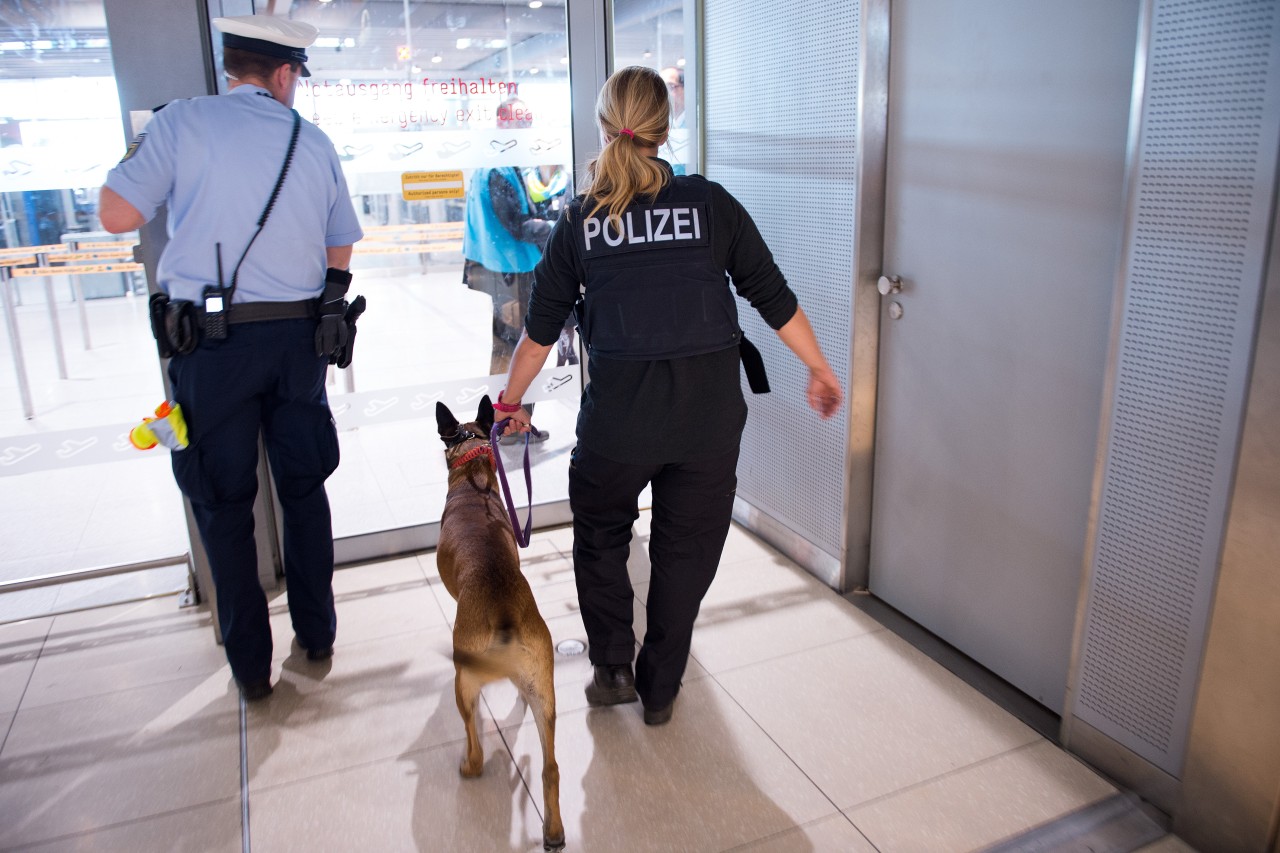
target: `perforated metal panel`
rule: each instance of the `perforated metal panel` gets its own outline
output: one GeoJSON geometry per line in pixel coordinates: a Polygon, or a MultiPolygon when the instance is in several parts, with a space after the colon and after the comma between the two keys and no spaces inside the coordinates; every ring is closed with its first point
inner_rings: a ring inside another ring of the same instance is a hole
{"type": "MultiPolygon", "coordinates": [[[[751,214],[809,318],[833,370],[848,388],[855,221],[855,153],[859,27],[859,3],[810,0],[764,4],[727,0],[705,0],[706,176],[728,187],[751,214]]],[[[845,527],[845,442],[848,408],[829,421],[820,421],[805,402],[809,372],[748,306],[740,302],[740,317],[745,334],[763,351],[773,393],[753,396],[743,383],[750,411],[739,469],[738,496],[830,555],[841,557],[845,527]]]]}
{"type": "Polygon", "coordinates": [[[1123,297],[1104,465],[1095,520],[1089,593],[1080,653],[1074,715],[1174,776],[1179,776],[1219,555],[1252,352],[1274,193],[1277,152],[1280,33],[1276,0],[1155,0],[1151,6],[1146,79],[1131,187],[1123,297]]]}

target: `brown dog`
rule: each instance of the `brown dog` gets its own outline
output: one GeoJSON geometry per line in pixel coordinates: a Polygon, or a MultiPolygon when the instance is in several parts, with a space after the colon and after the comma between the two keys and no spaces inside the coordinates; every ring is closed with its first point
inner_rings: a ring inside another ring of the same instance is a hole
{"type": "Polygon", "coordinates": [[[487,395],[480,402],[475,422],[460,425],[446,405],[437,402],[436,417],[449,468],[448,489],[437,550],[437,568],[446,588],[458,604],[453,633],[456,702],[465,725],[467,748],[459,772],[469,779],[482,774],[483,753],[476,727],[477,704],[483,684],[509,677],[532,711],[538,729],[544,761],[542,776],[544,798],[543,849],[563,850],[564,834],[559,807],[559,772],[554,753],[555,705],[552,637],[538,610],[528,582],[522,574],[516,540],[499,488],[489,437],[495,413],[487,395]]]}

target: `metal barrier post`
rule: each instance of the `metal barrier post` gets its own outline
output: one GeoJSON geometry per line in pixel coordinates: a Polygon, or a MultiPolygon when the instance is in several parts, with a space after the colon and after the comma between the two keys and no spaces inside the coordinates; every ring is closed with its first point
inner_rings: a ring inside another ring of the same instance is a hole
{"type": "MultiPolygon", "coordinates": [[[[44,279],[44,287],[50,319],[59,377],[64,380],[69,378],[67,368],[65,354],[57,312],[52,276],[46,275],[44,279]]],[[[48,255],[43,253],[37,255],[37,266],[42,267],[48,267],[48,255]]]]}
{"type": "Polygon", "coordinates": [[[78,304],[79,316],[84,349],[88,351],[92,348],[90,334],[90,329],[88,320],[82,280],[79,276],[71,275],[67,277],[70,281],[74,298],[78,304]]]}
{"type": "Polygon", "coordinates": [[[34,418],[34,411],[19,334],[15,309],[12,300],[10,268],[0,265],[0,299],[3,303],[4,312],[17,380],[25,418],[29,420],[34,418]]]}
{"type": "MultiPolygon", "coordinates": [[[[77,304],[84,349],[88,351],[92,348],[90,334],[90,329],[87,314],[87,308],[84,293],[83,283],[80,276],[69,274],[67,277],[73,294],[73,298],[77,304]]],[[[79,240],[63,240],[70,253],[76,253],[79,249],[79,240]]]]}

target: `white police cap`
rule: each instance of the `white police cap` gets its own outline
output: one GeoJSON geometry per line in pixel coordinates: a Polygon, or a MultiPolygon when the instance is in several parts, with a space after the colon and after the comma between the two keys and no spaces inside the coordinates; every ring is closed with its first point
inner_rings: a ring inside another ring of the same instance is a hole
{"type": "MultiPolygon", "coordinates": [[[[269,15],[249,15],[247,16],[221,17],[213,19],[213,23],[222,33],[223,47],[235,48],[278,58],[292,62],[305,63],[308,59],[305,49],[313,43],[318,35],[318,29],[310,24],[269,15]]],[[[300,75],[306,77],[312,76],[304,63],[300,75]]]]}

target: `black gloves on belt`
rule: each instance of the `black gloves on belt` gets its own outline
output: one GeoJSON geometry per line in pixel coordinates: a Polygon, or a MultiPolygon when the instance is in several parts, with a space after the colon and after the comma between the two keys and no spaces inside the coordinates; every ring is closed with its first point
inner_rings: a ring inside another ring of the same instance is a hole
{"type": "MultiPolygon", "coordinates": [[[[315,338],[315,349],[317,357],[327,357],[330,364],[337,364],[347,348],[352,335],[345,316],[348,306],[345,296],[352,278],[351,272],[334,268],[327,268],[324,289],[320,298],[319,315],[319,323],[315,338]]],[[[348,356],[347,363],[351,362],[348,356]]]]}

